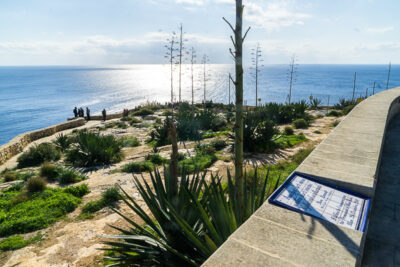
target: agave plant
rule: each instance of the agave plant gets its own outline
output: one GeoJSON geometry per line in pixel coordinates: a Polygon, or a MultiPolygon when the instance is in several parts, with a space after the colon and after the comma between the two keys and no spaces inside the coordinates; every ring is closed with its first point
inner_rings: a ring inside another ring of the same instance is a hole
{"type": "Polygon", "coordinates": [[[57,135],[56,140],[54,142],[55,146],[61,151],[63,152],[67,150],[69,147],[71,143],[71,139],[66,135],[61,133],[62,134],[57,135]]]}
{"type": "Polygon", "coordinates": [[[164,172],[164,180],[157,169],[151,175],[151,184],[134,176],[135,183],[141,196],[145,202],[151,214],[147,214],[136,199],[132,197],[121,188],[122,194],[122,199],[132,211],[145,222],[144,226],[139,224],[117,210],[113,210],[124,218],[130,225],[130,229],[123,229],[116,226],[111,226],[119,231],[121,235],[107,236],[108,241],[104,242],[109,246],[106,250],[113,252],[105,258],[110,260],[113,266],[152,266],[156,265],[171,266],[199,266],[260,206],[271,192],[268,188],[268,173],[266,179],[260,183],[257,177],[257,173],[249,180],[245,174],[245,182],[243,186],[244,202],[239,202],[237,196],[237,188],[228,172],[228,182],[225,187],[218,175],[211,175],[211,181],[207,183],[205,179],[206,172],[201,174],[197,173],[192,176],[183,173],[177,188],[169,182],[168,171],[164,172]]]}

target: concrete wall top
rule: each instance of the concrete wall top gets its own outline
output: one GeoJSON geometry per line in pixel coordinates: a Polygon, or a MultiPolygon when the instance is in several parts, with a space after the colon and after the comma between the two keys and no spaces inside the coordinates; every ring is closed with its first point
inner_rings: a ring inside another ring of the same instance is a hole
{"type": "MultiPolygon", "coordinates": [[[[356,266],[360,264],[366,233],[346,228],[321,220],[272,205],[266,201],[237,231],[233,233],[225,243],[205,262],[203,266],[356,266]]],[[[377,177],[386,128],[390,120],[400,109],[399,97],[400,93],[399,87],[372,96],[358,104],[322,143],[317,146],[314,150],[295,171],[304,173],[313,176],[320,181],[354,191],[373,198],[377,177]]]]}

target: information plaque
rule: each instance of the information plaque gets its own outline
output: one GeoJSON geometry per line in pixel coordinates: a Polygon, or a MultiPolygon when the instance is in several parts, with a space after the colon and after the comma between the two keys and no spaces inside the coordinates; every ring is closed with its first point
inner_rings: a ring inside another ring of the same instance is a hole
{"type": "Polygon", "coordinates": [[[346,190],[327,185],[305,175],[294,172],[269,198],[269,202],[289,209],[301,213],[331,222],[335,224],[356,230],[364,231],[370,200],[362,195],[346,190]]]}

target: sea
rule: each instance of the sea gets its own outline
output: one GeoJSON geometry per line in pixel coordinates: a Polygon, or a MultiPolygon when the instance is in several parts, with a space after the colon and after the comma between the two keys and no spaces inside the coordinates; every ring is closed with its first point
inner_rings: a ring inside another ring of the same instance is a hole
{"type": "MultiPolygon", "coordinates": [[[[131,108],[149,102],[157,102],[164,103],[171,100],[171,78],[170,65],[124,65],[102,66],[24,66],[0,67],[0,145],[6,143],[18,134],[38,129],[62,122],[73,115],[73,107],[90,107],[92,115],[100,113],[104,107],[108,113],[120,112],[125,108],[131,108]]],[[[356,82],[355,97],[363,97],[386,90],[389,65],[321,65],[301,64],[294,67],[291,101],[309,100],[311,95],[321,100],[323,105],[333,105],[341,98],[351,98],[353,93],[354,76],[356,72],[356,82]]],[[[183,65],[181,79],[181,101],[191,101],[193,79],[194,101],[199,103],[204,99],[223,103],[234,102],[234,86],[229,80],[229,72],[234,76],[234,65],[213,64],[201,65],[194,65],[193,76],[190,65],[183,65]]],[[[261,103],[274,102],[284,103],[288,101],[290,78],[289,65],[267,65],[260,68],[258,74],[258,97],[261,103]]],[[[256,101],[255,70],[249,66],[244,68],[244,102],[248,105],[255,105],[256,101]]],[[[392,65],[388,87],[392,88],[400,85],[400,65],[392,65]]],[[[174,101],[179,101],[179,70],[175,67],[172,76],[174,101]]]]}

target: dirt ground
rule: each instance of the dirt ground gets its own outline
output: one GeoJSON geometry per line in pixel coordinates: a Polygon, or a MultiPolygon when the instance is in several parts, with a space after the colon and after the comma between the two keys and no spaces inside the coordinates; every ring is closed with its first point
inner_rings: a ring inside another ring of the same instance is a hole
{"type": "MultiPolygon", "coordinates": [[[[120,163],[93,171],[87,174],[89,178],[82,182],[89,186],[91,193],[83,197],[83,204],[64,219],[45,229],[40,231],[43,235],[43,240],[39,242],[15,251],[0,253],[0,266],[10,267],[15,266],[23,267],[56,266],[62,267],[79,266],[102,266],[103,251],[98,249],[103,247],[104,235],[115,233],[109,225],[117,225],[122,228],[126,225],[124,220],[108,208],[103,209],[96,213],[94,218],[80,221],[78,217],[84,204],[91,200],[99,199],[102,192],[115,184],[121,185],[123,189],[140,201],[140,197],[135,188],[131,174],[111,172],[127,162],[142,160],[152,149],[144,144],[144,140],[147,138],[150,130],[146,128],[129,128],[125,130],[119,129],[111,129],[107,130],[118,136],[128,135],[136,137],[143,142],[143,145],[139,147],[124,149],[125,159],[120,163]]],[[[254,165],[271,164],[287,158],[301,148],[314,146],[321,142],[333,129],[331,123],[342,118],[328,117],[322,117],[314,120],[308,129],[295,130],[296,134],[301,132],[310,140],[294,147],[282,150],[278,150],[271,154],[265,154],[247,155],[245,163],[248,168],[254,165]],[[318,129],[322,133],[315,133],[318,129]]],[[[232,169],[233,163],[219,160],[208,169],[225,176],[227,168],[232,169]]],[[[137,221],[136,217],[124,204],[119,203],[117,208],[125,214],[137,221]]],[[[0,171],[7,167],[11,168],[15,166],[17,155],[0,167],[0,171]]],[[[194,147],[194,142],[179,143],[179,149],[185,151],[194,147]]],[[[92,121],[80,128],[88,128],[101,126],[104,122],[92,121]]],[[[165,157],[169,156],[170,146],[160,148],[160,153],[165,157]]],[[[47,142],[55,139],[55,135],[36,141],[35,143],[47,142]]],[[[227,148],[222,155],[227,158],[232,156],[227,148]]],[[[316,116],[325,112],[323,111],[314,111],[312,115],[316,116]]],[[[149,179],[149,174],[144,172],[143,179],[149,179]]],[[[63,133],[68,133],[73,130],[68,130],[63,133]]],[[[279,126],[282,130],[285,125],[279,126]]],[[[146,208],[143,202],[142,208],[146,208]]],[[[27,236],[35,235],[31,233],[27,236]]]]}

